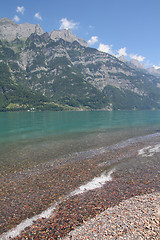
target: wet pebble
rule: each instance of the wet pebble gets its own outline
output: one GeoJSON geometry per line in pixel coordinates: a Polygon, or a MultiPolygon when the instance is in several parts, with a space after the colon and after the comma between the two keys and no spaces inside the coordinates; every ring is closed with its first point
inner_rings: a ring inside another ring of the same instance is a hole
{"type": "MultiPolygon", "coordinates": [[[[3,217],[1,223],[1,231],[3,232],[15,226],[23,220],[36,214],[44,210],[49,206],[53,204],[57,201],[61,201],[65,195],[72,191],[82,184],[100,175],[102,171],[107,170],[115,164],[115,159],[117,159],[117,163],[122,162],[115,173],[113,173],[113,181],[107,183],[101,188],[90,191],[83,194],[70,197],[60,203],[50,219],[41,219],[35,222],[33,226],[29,227],[22,232],[21,236],[18,236],[14,239],[60,239],[64,237],[70,232],[87,221],[109,208],[113,207],[119,204],[124,200],[129,199],[137,195],[141,195],[158,191],[160,186],[158,173],[159,165],[158,158],[153,161],[147,161],[143,163],[142,159],[137,158],[137,151],[138,147],[133,145],[124,149],[120,149],[109,152],[91,159],[80,160],[77,162],[70,162],[64,165],[56,166],[51,166],[33,171],[17,173],[9,175],[3,179],[2,186],[2,190],[3,198],[1,202],[1,213],[3,217]],[[100,164],[107,161],[110,162],[109,168],[102,164],[100,168],[100,164]],[[128,158],[124,158],[127,154],[128,158]]],[[[112,225],[112,227],[119,230],[123,236],[127,230],[127,223],[124,224],[124,228],[122,229],[117,225],[113,225],[114,219],[112,225]]],[[[100,234],[95,229],[94,233],[96,237],[100,234]]]]}

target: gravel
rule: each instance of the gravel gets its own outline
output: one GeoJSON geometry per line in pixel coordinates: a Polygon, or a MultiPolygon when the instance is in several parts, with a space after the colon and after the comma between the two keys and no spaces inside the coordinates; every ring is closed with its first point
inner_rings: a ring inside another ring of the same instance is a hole
{"type": "Polygon", "coordinates": [[[160,205],[160,192],[138,196],[122,201],[119,205],[109,208],[94,218],[88,221],[81,226],[70,232],[67,237],[63,238],[64,240],[96,239],[125,239],[129,240],[142,239],[160,239],[159,232],[160,205]]]}

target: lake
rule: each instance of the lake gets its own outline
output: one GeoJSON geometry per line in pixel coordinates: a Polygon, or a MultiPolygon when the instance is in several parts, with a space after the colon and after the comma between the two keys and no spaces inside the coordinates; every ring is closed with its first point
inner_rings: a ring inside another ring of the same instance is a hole
{"type": "Polygon", "coordinates": [[[0,112],[0,154],[1,172],[2,174],[7,171],[14,171],[23,168],[27,168],[43,162],[54,161],[54,159],[73,154],[108,146],[130,138],[159,132],[160,128],[160,111],[95,111],[63,112],[50,112],[0,112]]]}

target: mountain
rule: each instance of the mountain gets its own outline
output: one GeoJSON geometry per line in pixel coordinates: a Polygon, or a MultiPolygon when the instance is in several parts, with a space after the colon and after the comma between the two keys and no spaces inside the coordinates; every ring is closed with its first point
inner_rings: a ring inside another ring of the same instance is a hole
{"type": "Polygon", "coordinates": [[[160,108],[160,78],[129,65],[126,63],[107,53],[101,52],[93,48],[89,48],[86,42],[72,34],[70,30],[66,30],[58,31],[54,30],[49,34],[44,32],[39,25],[27,24],[16,24],[11,19],[0,19],[0,109],[4,111],[8,110],[33,109],[51,109],[55,110],[72,109],[106,109],[110,110],[119,109],[145,109],[160,108]],[[21,27],[24,31],[20,31],[21,27]]]}
{"type": "MultiPolygon", "coordinates": [[[[7,18],[4,18],[0,19],[0,39],[9,41],[13,40],[17,38],[22,39],[27,39],[32,33],[36,33],[37,35],[41,35],[45,32],[43,30],[39,25],[39,24],[36,25],[27,23],[21,24],[16,24],[14,21],[7,18]]],[[[86,47],[88,47],[88,43],[83,40],[84,39],[78,38],[74,33],[73,35],[70,29],[67,30],[65,29],[61,31],[55,30],[54,30],[49,33],[50,38],[56,41],[60,39],[62,39],[71,43],[75,41],[79,42],[82,45],[86,47]]]]}
{"type": "Polygon", "coordinates": [[[151,67],[146,70],[151,74],[155,76],[160,77],[160,68],[156,69],[153,67],[151,67]]]}
{"type": "Polygon", "coordinates": [[[56,30],[53,30],[53,31],[49,33],[49,35],[51,38],[52,39],[56,41],[60,39],[62,39],[69,42],[74,43],[72,42],[76,41],[81,45],[87,47],[88,47],[88,43],[83,40],[84,39],[78,38],[77,37],[74,33],[73,35],[70,29],[67,30],[65,29],[60,31],[56,30]]]}
{"type": "Polygon", "coordinates": [[[158,68],[152,67],[146,68],[144,64],[140,63],[139,61],[135,59],[131,59],[130,61],[127,61],[124,56],[120,56],[122,57],[119,57],[119,61],[120,60],[124,62],[129,66],[138,70],[140,70],[144,72],[148,73],[157,77],[160,77],[160,67],[158,68]]]}
{"type": "Polygon", "coordinates": [[[39,25],[39,24],[36,25],[27,23],[21,24],[17,24],[13,21],[7,18],[3,18],[1,19],[0,20],[0,39],[3,40],[11,41],[17,38],[22,39],[26,39],[33,33],[35,33],[39,35],[42,35],[44,32],[39,25]]]}

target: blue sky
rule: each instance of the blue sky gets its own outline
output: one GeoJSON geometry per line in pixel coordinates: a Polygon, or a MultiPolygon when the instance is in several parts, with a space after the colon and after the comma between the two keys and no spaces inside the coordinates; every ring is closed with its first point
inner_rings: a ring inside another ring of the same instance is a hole
{"type": "Polygon", "coordinates": [[[150,66],[160,67],[160,0],[44,0],[1,0],[0,18],[7,17],[14,20],[20,24],[26,22],[34,24],[40,24],[44,31],[49,32],[54,29],[59,30],[65,28],[70,28],[73,33],[87,41],[91,47],[113,54],[118,57],[123,55],[128,59],[134,58],[149,67],[150,66]]]}

